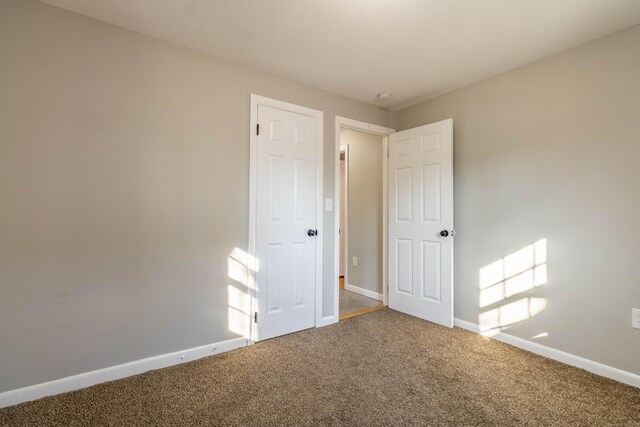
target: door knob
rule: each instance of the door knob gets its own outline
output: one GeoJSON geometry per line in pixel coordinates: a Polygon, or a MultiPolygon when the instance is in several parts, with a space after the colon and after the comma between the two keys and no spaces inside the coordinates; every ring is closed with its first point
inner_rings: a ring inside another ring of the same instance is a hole
{"type": "Polygon", "coordinates": [[[310,229],[307,231],[307,235],[311,237],[316,236],[317,234],[317,230],[310,229]]]}
{"type": "Polygon", "coordinates": [[[447,237],[449,234],[450,233],[446,230],[443,230],[439,233],[441,237],[447,237]]]}

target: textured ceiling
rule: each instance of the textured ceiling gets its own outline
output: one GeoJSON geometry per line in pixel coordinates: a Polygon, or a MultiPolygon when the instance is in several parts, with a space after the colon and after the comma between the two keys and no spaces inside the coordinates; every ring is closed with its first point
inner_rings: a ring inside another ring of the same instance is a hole
{"type": "Polygon", "coordinates": [[[640,23],[640,0],[314,0],[41,0],[47,3],[148,35],[211,54],[241,64],[370,103],[376,103],[375,94],[385,91],[394,94],[392,100],[382,105],[392,109],[398,109],[526,64],[597,38],[640,23]]]}

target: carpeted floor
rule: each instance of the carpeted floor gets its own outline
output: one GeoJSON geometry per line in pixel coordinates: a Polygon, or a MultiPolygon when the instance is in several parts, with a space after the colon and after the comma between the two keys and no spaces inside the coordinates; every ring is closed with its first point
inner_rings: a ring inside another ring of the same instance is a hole
{"type": "Polygon", "coordinates": [[[358,426],[457,425],[640,425],[640,390],[529,353],[457,328],[449,329],[385,309],[342,321],[336,325],[289,335],[217,356],[0,410],[0,425],[23,426],[59,425],[64,426],[97,425],[122,426],[160,425],[169,426],[191,426],[349,425],[358,426]]]}

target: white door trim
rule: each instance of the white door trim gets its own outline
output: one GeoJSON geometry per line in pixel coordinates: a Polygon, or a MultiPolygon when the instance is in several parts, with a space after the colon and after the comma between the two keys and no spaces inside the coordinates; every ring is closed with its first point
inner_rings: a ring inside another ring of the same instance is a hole
{"type": "MultiPolygon", "coordinates": [[[[322,326],[322,294],[323,288],[322,276],[324,239],[323,226],[323,112],[309,108],[257,95],[251,93],[250,102],[250,126],[249,130],[250,154],[249,195],[249,226],[248,253],[255,260],[256,252],[257,188],[257,150],[258,136],[256,131],[258,122],[258,105],[275,108],[312,117],[317,120],[316,132],[317,150],[317,175],[316,228],[320,237],[317,242],[316,252],[315,303],[315,327],[322,326]]],[[[255,291],[255,286],[247,286],[254,291],[251,297],[251,314],[257,310],[257,301],[255,291]]],[[[257,327],[256,323],[252,320],[250,334],[250,343],[255,342],[257,327]]],[[[255,284],[255,273],[247,269],[247,284],[255,284]]]]}
{"type": "MultiPolygon", "coordinates": [[[[340,145],[339,150],[339,154],[345,153],[345,179],[344,177],[345,184],[343,188],[339,188],[341,192],[345,192],[344,214],[345,220],[343,225],[339,219],[338,226],[338,238],[341,239],[343,235],[345,240],[344,247],[344,253],[338,253],[340,257],[344,258],[345,267],[344,274],[344,281],[345,289],[348,282],[348,208],[349,162],[349,149],[348,145],[340,145]]],[[[342,193],[336,193],[335,198],[337,201],[336,205],[337,213],[336,218],[340,218],[342,206],[341,204],[342,198],[342,193]]],[[[339,252],[340,252],[340,239],[338,243],[339,252]]],[[[338,182],[339,186],[342,182],[338,182]]],[[[338,262],[338,269],[339,267],[339,261],[338,262]]]]}
{"type": "MultiPolygon", "coordinates": [[[[346,128],[384,136],[383,147],[383,171],[382,175],[383,179],[382,185],[383,191],[383,304],[388,305],[388,276],[387,272],[388,268],[388,169],[388,135],[396,132],[395,129],[388,128],[340,116],[335,116],[335,166],[334,175],[335,187],[334,191],[335,197],[335,208],[334,231],[335,241],[334,274],[333,287],[334,291],[334,310],[335,318],[334,322],[338,322],[339,312],[339,276],[340,238],[339,234],[340,214],[340,141],[340,132],[341,128],[346,128]]],[[[347,274],[345,270],[345,283],[347,274]]]]}

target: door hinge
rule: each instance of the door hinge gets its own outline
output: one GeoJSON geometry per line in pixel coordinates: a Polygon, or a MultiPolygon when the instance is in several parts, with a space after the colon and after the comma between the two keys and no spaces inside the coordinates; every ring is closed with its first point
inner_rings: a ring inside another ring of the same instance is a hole
{"type": "Polygon", "coordinates": [[[259,135],[260,126],[258,123],[256,129],[257,135],[259,135]]]}
{"type": "Polygon", "coordinates": [[[257,323],[258,323],[258,313],[256,312],[254,312],[254,322],[257,323]]]}

